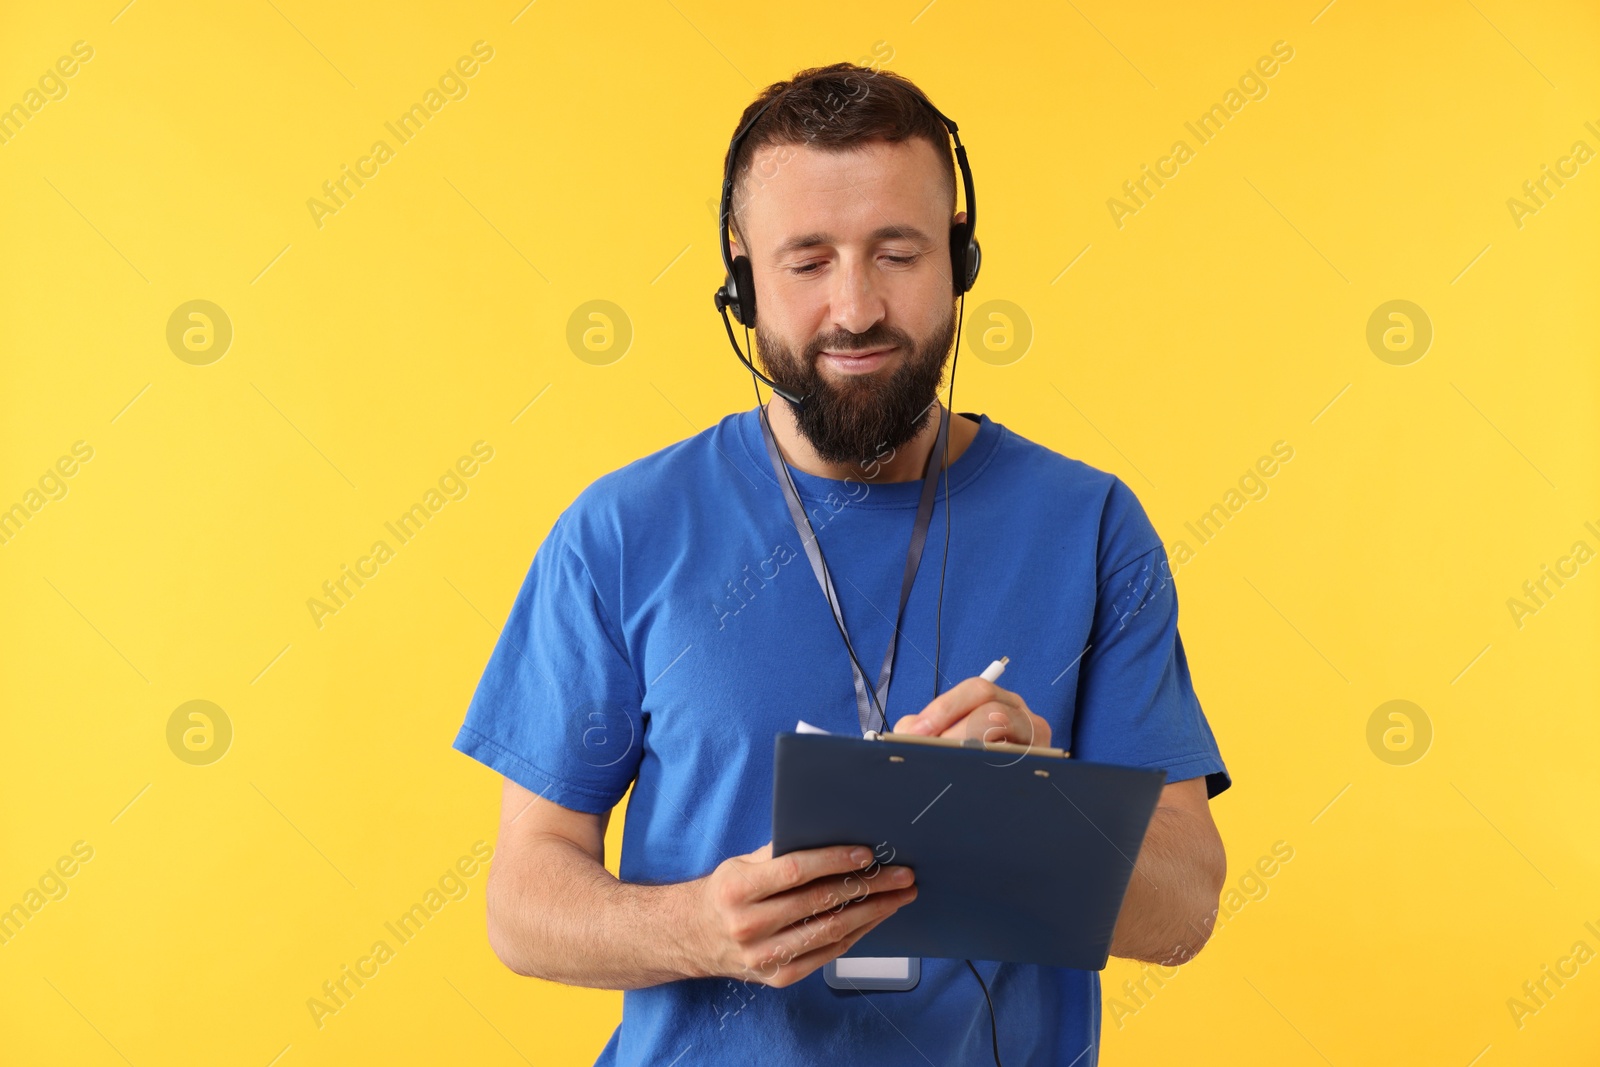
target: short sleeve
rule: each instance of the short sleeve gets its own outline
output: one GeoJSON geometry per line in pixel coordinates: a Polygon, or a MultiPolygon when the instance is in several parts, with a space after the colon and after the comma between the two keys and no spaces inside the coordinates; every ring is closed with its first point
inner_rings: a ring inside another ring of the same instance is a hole
{"type": "MultiPolygon", "coordinates": [[[[1072,756],[1084,760],[1166,770],[1169,783],[1205,775],[1208,799],[1229,788],[1231,779],[1195,693],[1177,624],[1178,612],[1175,582],[1164,550],[1157,539],[1155,547],[1147,549],[1100,580],[1090,638],[1080,666],[1077,709],[1073,725],[1072,756]]],[[[1149,530],[1148,522],[1135,501],[1128,525],[1149,530]]]]}
{"type": "Polygon", "coordinates": [[[627,657],[625,642],[606,611],[589,568],[572,545],[570,511],[562,514],[538,549],[473,696],[453,747],[541,796],[573,810],[597,814],[610,810],[624,795],[638,771],[642,750],[641,687],[627,657]]]}

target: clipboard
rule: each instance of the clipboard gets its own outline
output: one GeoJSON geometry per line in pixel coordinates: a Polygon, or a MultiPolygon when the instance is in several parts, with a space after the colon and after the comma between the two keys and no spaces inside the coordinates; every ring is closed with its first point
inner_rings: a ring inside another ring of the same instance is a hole
{"type": "Polygon", "coordinates": [[[1166,771],[996,750],[982,744],[896,744],[832,734],[780,733],[775,738],[772,855],[844,843],[871,846],[880,865],[909,865],[915,872],[919,895],[852,946],[851,957],[924,957],[999,961],[1095,970],[1106,967],[1110,941],[1139,851],[1165,784],[1166,771]]]}

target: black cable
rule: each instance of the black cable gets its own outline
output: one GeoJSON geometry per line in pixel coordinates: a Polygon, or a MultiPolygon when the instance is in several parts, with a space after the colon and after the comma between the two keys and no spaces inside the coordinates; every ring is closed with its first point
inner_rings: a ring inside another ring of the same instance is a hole
{"type": "Polygon", "coordinates": [[[1002,1067],[998,1049],[998,1038],[993,1005],[990,997],[988,988],[972,961],[970,959],[965,961],[978,981],[983,991],[985,999],[988,1004],[991,1020],[991,1030],[994,1060],[997,1067],[1002,1067]]]}
{"type": "MultiPolygon", "coordinates": [[[[940,676],[938,665],[940,654],[940,628],[942,620],[942,596],[950,536],[949,472],[948,459],[949,435],[947,431],[945,446],[946,454],[944,471],[946,534],[941,572],[938,606],[936,610],[936,653],[934,671],[934,696],[937,697],[940,676]]],[[[978,981],[988,1007],[991,1021],[992,1050],[996,1067],[1002,1067],[998,1047],[998,1030],[996,1014],[988,988],[971,959],[965,961],[978,981]]],[[[956,368],[959,356],[961,327],[964,317],[964,292],[960,300],[954,355],[952,359],[948,407],[951,419],[955,417],[953,406],[953,392],[956,368]]]]}
{"type": "MultiPolygon", "coordinates": [[[[939,670],[940,650],[940,640],[942,625],[942,599],[950,538],[949,468],[948,460],[949,435],[948,429],[945,435],[945,453],[942,460],[944,482],[946,534],[941,565],[941,574],[936,614],[936,649],[933,682],[933,697],[937,699],[941,675],[939,670]]],[[[959,299],[958,325],[955,337],[946,411],[952,420],[955,416],[953,405],[953,390],[959,354],[961,328],[964,317],[964,291],[959,299]]]]}

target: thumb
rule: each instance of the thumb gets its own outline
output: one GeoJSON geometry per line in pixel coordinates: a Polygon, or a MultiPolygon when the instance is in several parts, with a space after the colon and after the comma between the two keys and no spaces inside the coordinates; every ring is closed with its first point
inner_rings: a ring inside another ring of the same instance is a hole
{"type": "Polygon", "coordinates": [[[749,857],[755,860],[764,860],[771,859],[771,852],[772,842],[770,841],[760,848],[749,854],[749,857]]]}

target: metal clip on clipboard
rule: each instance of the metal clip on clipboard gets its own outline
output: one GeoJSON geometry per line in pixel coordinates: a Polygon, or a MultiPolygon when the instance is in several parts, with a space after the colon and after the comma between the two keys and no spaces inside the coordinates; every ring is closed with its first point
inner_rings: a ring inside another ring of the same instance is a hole
{"type": "MultiPolygon", "coordinates": [[[[1037,755],[1070,758],[1070,750],[1044,746],[1032,746],[1011,742],[991,742],[976,738],[950,738],[900,733],[883,733],[873,730],[867,730],[862,737],[866,740],[886,741],[947,747],[957,747],[1020,755],[1037,755]]],[[[832,732],[800,720],[796,727],[796,732],[804,734],[828,734],[832,732]]]]}
{"type": "Polygon", "coordinates": [[[880,733],[868,730],[864,739],[871,740],[965,748],[1020,755],[1036,755],[1069,758],[1071,753],[1065,749],[1042,746],[1032,746],[1011,742],[991,742],[976,738],[951,738],[899,733],[880,733]]]}

